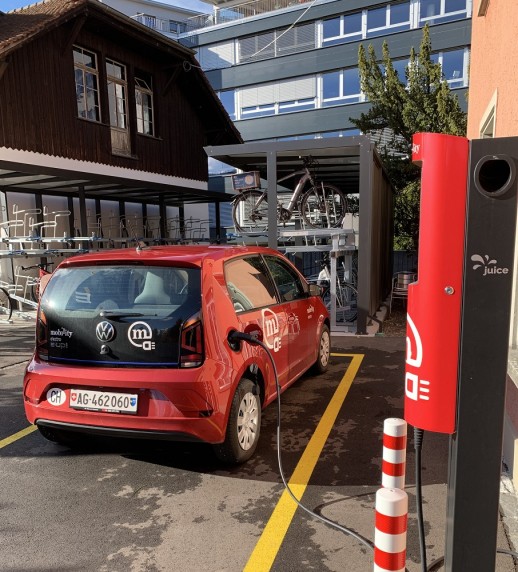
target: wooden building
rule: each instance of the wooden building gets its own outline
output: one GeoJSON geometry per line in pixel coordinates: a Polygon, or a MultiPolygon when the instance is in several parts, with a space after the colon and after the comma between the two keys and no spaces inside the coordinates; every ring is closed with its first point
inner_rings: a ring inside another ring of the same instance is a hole
{"type": "Polygon", "coordinates": [[[101,217],[100,201],[108,200],[117,206],[116,216],[122,217],[128,200],[146,205],[155,204],[165,219],[167,206],[180,206],[188,202],[217,202],[229,198],[208,190],[208,163],[204,145],[240,143],[241,138],[200,68],[192,51],[95,0],[46,0],[27,7],[0,15],[0,174],[1,204],[0,223],[16,217],[13,204],[20,201],[20,192],[36,197],[29,206],[43,213],[46,197],[59,197],[73,213],[70,232],[74,232],[73,224],[86,234],[89,210],[101,217]],[[16,201],[9,199],[9,193],[15,193],[16,201]]]}

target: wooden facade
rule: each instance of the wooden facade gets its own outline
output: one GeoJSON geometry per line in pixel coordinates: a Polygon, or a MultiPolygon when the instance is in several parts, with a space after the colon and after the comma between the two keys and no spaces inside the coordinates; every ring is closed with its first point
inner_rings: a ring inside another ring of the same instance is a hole
{"type": "Polygon", "coordinates": [[[49,0],[42,5],[58,6],[58,16],[53,15],[37,30],[37,16],[28,9],[0,16],[0,61],[6,62],[0,78],[0,147],[32,151],[44,154],[196,180],[208,180],[207,159],[203,147],[215,143],[238,143],[240,138],[215,94],[197,65],[193,52],[147,29],[95,0],[49,0]],[[126,157],[112,150],[106,71],[106,58],[125,64],[127,72],[127,111],[131,151],[126,157]],[[79,118],[74,75],[73,49],[75,45],[97,54],[101,122],[79,118]],[[135,102],[135,70],[142,70],[153,79],[153,105],[155,134],[151,136],[138,133],[135,102]],[[10,29],[15,29],[19,20],[26,37],[15,45],[1,41],[10,29]],[[31,21],[35,21],[35,31],[31,31],[31,21]]]}

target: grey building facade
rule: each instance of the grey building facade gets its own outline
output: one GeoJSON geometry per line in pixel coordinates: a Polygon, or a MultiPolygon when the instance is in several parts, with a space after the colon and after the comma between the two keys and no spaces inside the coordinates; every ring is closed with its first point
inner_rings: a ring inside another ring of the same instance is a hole
{"type": "Polygon", "coordinates": [[[371,43],[381,57],[382,44],[386,39],[395,66],[402,79],[412,46],[419,49],[424,25],[429,24],[434,58],[442,64],[444,74],[463,107],[467,106],[465,92],[468,86],[469,51],[471,32],[472,0],[410,0],[378,3],[371,0],[321,0],[297,3],[267,2],[266,7],[285,6],[275,9],[260,11],[265,2],[260,0],[242,5],[214,0],[217,5],[213,17],[206,17],[187,24],[188,32],[179,35],[179,41],[195,49],[201,66],[245,141],[315,138],[358,134],[350,120],[368,109],[369,105],[361,91],[358,70],[358,48],[362,42],[366,48],[371,43]],[[246,15],[239,10],[246,5],[248,14],[253,4],[258,7],[253,15],[246,15]]]}

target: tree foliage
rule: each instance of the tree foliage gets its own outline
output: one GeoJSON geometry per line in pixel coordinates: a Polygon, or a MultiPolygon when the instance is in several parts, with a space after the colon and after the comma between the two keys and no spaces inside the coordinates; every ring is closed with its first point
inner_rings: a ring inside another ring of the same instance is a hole
{"type": "Polygon", "coordinates": [[[412,136],[419,132],[432,132],[463,136],[466,132],[466,114],[461,108],[456,94],[452,93],[442,73],[441,65],[433,61],[429,29],[425,25],[418,54],[413,47],[404,78],[400,78],[393,65],[387,42],[383,42],[381,64],[371,44],[367,50],[360,44],[358,57],[361,87],[372,107],[357,119],[351,118],[351,122],[363,133],[373,135],[396,192],[395,205],[395,248],[416,249],[418,240],[420,180],[420,170],[411,163],[412,136]]]}

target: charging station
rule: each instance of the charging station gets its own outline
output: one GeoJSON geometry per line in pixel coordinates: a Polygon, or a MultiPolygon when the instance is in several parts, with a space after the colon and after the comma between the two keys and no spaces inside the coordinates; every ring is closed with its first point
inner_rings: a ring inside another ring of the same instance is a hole
{"type": "Polygon", "coordinates": [[[405,390],[405,419],[416,428],[450,434],[445,564],[447,572],[493,572],[495,568],[505,395],[517,211],[517,192],[518,138],[485,139],[469,141],[465,138],[436,134],[417,134],[414,139],[413,160],[422,164],[422,184],[418,281],[409,288],[405,390]]]}

